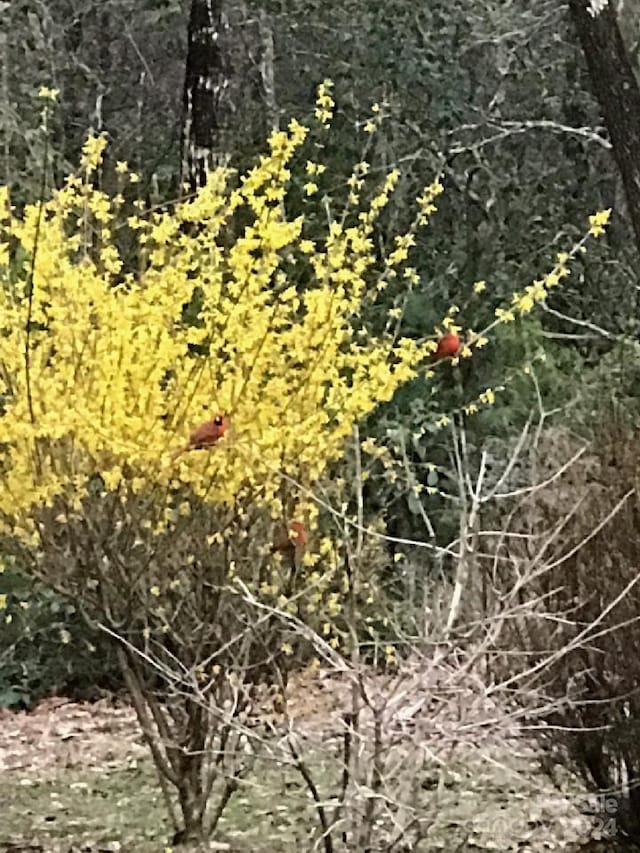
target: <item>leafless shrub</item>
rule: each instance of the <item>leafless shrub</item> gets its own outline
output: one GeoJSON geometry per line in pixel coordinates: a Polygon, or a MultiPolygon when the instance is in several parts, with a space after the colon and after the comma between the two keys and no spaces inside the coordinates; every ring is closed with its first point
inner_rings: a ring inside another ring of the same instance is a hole
{"type": "Polygon", "coordinates": [[[106,492],[98,481],[78,509],[67,505],[61,497],[37,516],[39,542],[28,548],[9,538],[3,544],[4,553],[11,552],[37,576],[81,606],[87,619],[117,641],[123,674],[146,741],[149,745],[175,825],[176,838],[202,839],[212,832],[240,779],[250,771],[260,742],[256,737],[247,740],[245,723],[263,683],[286,682],[288,665],[282,646],[289,636],[286,626],[266,613],[256,614],[232,589],[235,578],[254,589],[277,572],[281,588],[296,596],[296,567],[289,561],[274,562],[270,553],[271,523],[251,501],[228,507],[208,507],[186,493],[145,495],[125,490],[106,492]],[[167,510],[170,519],[161,533],[154,529],[167,510]],[[176,816],[170,789],[175,789],[181,817],[176,816]]]}
{"type": "Polygon", "coordinates": [[[622,629],[633,623],[635,576],[619,572],[609,585],[589,586],[594,547],[605,566],[632,565],[631,541],[611,555],[606,531],[633,529],[633,484],[616,476],[605,482],[601,458],[564,433],[527,426],[500,471],[490,471],[486,453],[473,454],[461,422],[453,430],[452,462],[458,477],[459,536],[444,549],[427,542],[406,543],[415,565],[440,567],[403,612],[389,608],[386,631],[372,631],[367,609],[375,590],[376,561],[384,562],[384,534],[365,518],[359,455],[345,501],[329,490],[317,496],[337,546],[333,564],[322,567],[342,599],[329,633],[317,606],[317,581],[295,561],[272,560],[270,521],[248,500],[229,508],[208,509],[182,493],[163,497],[94,491],[79,511],[59,502],[39,515],[39,546],[16,554],[54,587],[84,603],[86,616],[116,640],[132,701],[161,779],[176,828],[175,840],[205,845],[209,836],[224,837],[224,811],[234,795],[286,777],[284,809],[300,818],[305,848],[326,853],[452,849],[499,842],[505,850],[524,840],[532,850],[543,849],[550,821],[557,825],[560,848],[587,836],[589,825],[572,803],[570,787],[559,791],[533,774],[537,760],[529,730],[552,726],[585,730],[571,735],[574,757],[579,743],[589,744],[589,759],[613,785],[611,710],[602,702],[614,689],[621,722],[634,700],[630,683],[601,664],[610,645],[622,655],[622,629]],[[172,509],[167,531],[153,533],[160,506],[172,509]],[[516,791],[520,806],[504,810],[508,790],[516,791]],[[576,566],[571,583],[565,574],[568,565],[576,566]]]}
{"type": "Polygon", "coordinates": [[[493,539],[494,561],[483,565],[481,581],[487,614],[499,612],[509,598],[517,608],[514,617],[503,624],[491,663],[525,707],[529,704],[528,722],[543,735],[548,753],[580,770],[591,786],[616,798],[618,827],[638,838],[640,807],[640,750],[636,736],[640,714],[638,684],[640,677],[640,572],[640,547],[637,533],[640,516],[637,488],[638,448],[634,433],[615,423],[604,429],[596,443],[586,451],[568,431],[544,431],[535,450],[536,478],[547,485],[528,489],[509,518],[509,534],[493,539]],[[568,460],[573,460],[560,477],[548,480],[568,460]]]}
{"type": "MultiPolygon", "coordinates": [[[[234,745],[218,747],[218,753],[241,755],[241,770],[223,771],[232,791],[259,785],[266,758],[277,771],[297,774],[297,781],[286,784],[286,812],[300,815],[307,848],[325,851],[397,851],[422,849],[461,849],[500,837],[504,849],[525,840],[532,850],[544,848],[550,820],[557,824],[557,845],[566,847],[587,836],[590,824],[577,811],[568,790],[559,791],[531,774],[538,761],[526,727],[539,726],[563,709],[567,693],[555,690],[555,669],[577,649],[587,648],[582,638],[557,634],[534,650],[526,647],[521,637],[541,636],[539,623],[558,624],[550,579],[565,543],[561,533],[576,512],[573,503],[553,528],[544,527],[544,516],[533,512],[534,496],[550,494],[556,486],[569,499],[586,450],[558,433],[524,430],[501,474],[490,478],[483,454],[475,473],[462,424],[453,431],[455,467],[459,474],[460,536],[445,549],[421,543],[443,568],[414,612],[390,619],[388,643],[381,636],[374,644],[362,608],[371,587],[372,542],[381,534],[365,520],[358,460],[350,498],[336,509],[325,496],[318,498],[334,523],[342,523],[336,581],[343,594],[340,641],[336,646],[303,607],[263,597],[242,571],[222,577],[220,592],[232,613],[247,615],[226,631],[227,644],[207,658],[207,666],[227,653],[228,646],[264,649],[265,679],[272,690],[258,694],[247,689],[256,681],[252,657],[234,657],[234,697],[208,693],[210,681],[193,676],[203,658],[160,660],[154,648],[131,650],[179,692],[202,719],[220,719],[234,745]],[[290,678],[281,655],[283,637],[310,651],[311,668],[290,678]],[[505,789],[517,790],[523,806],[503,814],[505,789]],[[511,483],[517,460],[534,465],[537,479],[524,486],[531,471],[525,466],[511,483]],[[539,465],[539,451],[545,447],[545,465],[539,465]],[[549,449],[550,441],[559,446],[556,458],[549,449]],[[496,502],[511,508],[497,512],[496,502]],[[252,704],[237,698],[252,695],[252,704]],[[449,569],[452,581],[442,580],[449,569]]],[[[300,604],[309,592],[302,578],[292,595],[300,604]]],[[[165,749],[175,743],[175,733],[167,731],[160,738],[165,749]]],[[[209,740],[196,743],[195,752],[212,755],[209,740]]],[[[618,501],[601,521],[603,527],[625,503],[618,501]]]]}

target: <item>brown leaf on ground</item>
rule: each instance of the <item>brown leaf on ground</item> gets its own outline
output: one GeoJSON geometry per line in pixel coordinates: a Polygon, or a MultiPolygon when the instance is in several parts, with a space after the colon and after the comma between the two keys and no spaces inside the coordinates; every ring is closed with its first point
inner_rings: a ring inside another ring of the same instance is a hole
{"type": "Polygon", "coordinates": [[[146,757],[148,752],[143,744],[134,712],[130,707],[107,700],[102,700],[92,704],[71,702],[63,698],[51,698],[42,702],[31,712],[17,712],[4,709],[0,710],[0,771],[17,770],[42,771],[79,768],[98,770],[119,767],[131,760],[146,757]]]}

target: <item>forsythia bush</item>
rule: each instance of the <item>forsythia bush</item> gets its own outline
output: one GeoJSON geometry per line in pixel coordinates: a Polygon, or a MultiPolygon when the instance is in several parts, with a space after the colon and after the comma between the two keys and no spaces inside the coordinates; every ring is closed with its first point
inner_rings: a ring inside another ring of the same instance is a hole
{"type": "MultiPolygon", "coordinates": [[[[410,287],[421,280],[408,258],[419,228],[427,224],[443,186],[436,180],[420,193],[413,225],[396,239],[383,260],[374,251],[374,231],[399,177],[394,170],[376,187],[366,162],[358,163],[346,185],[347,205],[338,218],[329,215],[322,238],[314,221],[286,216],[293,171],[305,173],[304,199],[317,197],[324,165],[311,159],[296,165],[308,130],[293,120],[286,131],[272,133],[267,152],[244,177],[218,168],[195,196],[158,209],[131,199],[139,179],[124,162],[115,166],[119,184],[111,194],[100,188],[105,139],[88,138],[79,170],[46,200],[14,212],[7,190],[0,190],[0,543],[4,551],[71,600],[115,640],[118,660],[158,772],[176,790],[183,821],[175,837],[200,839],[211,831],[252,760],[243,744],[246,716],[253,712],[256,684],[283,685],[291,662],[314,628],[313,649],[357,652],[364,636],[375,636],[378,613],[374,574],[383,528],[364,538],[361,494],[342,478],[320,484],[329,465],[342,456],[355,424],[428,366],[436,342],[407,339],[400,335],[402,308],[391,307],[386,330],[375,335],[363,320],[391,279],[410,287]],[[319,486],[341,523],[336,536],[302,548],[319,512],[313,501],[319,486]],[[208,421],[215,437],[205,449],[188,446],[189,437],[208,421]],[[354,551],[344,530],[356,496],[358,522],[354,551]],[[219,804],[208,827],[207,808],[215,782],[220,784],[219,804]],[[294,523],[304,534],[304,542],[289,540],[294,523]]],[[[443,321],[448,357],[468,356],[490,327],[531,311],[568,272],[567,262],[583,240],[543,279],[514,294],[482,333],[458,327],[455,305],[443,321]]],[[[316,115],[321,127],[329,123],[334,104],[327,84],[321,87],[316,115]]],[[[386,464],[385,450],[365,438],[359,449],[386,464]]],[[[598,235],[609,217],[607,211],[592,217],[590,234],[598,235]]],[[[487,389],[466,413],[493,402],[493,391],[487,389]]],[[[365,481],[358,451],[355,481],[365,481]]]]}
{"type": "MultiPolygon", "coordinates": [[[[100,136],[86,141],[80,174],[70,176],[48,202],[29,206],[20,217],[12,213],[6,188],[0,195],[0,392],[3,403],[0,421],[0,511],[22,537],[35,537],[32,508],[51,504],[57,494],[78,509],[91,478],[99,475],[109,491],[125,479],[134,493],[152,486],[185,487],[204,501],[224,503],[255,493],[275,517],[281,513],[277,491],[284,473],[310,485],[339,454],[354,424],[415,374],[433,345],[393,336],[372,338],[357,320],[364,300],[374,299],[382,275],[397,274],[413,241],[411,234],[398,238],[396,250],[382,273],[374,257],[371,233],[398,177],[393,172],[352,226],[331,222],[325,240],[316,243],[306,237],[304,217],[287,220],[285,206],[291,163],[308,130],[293,120],[287,131],[271,134],[268,154],[233,186],[233,174],[220,168],[196,196],[169,209],[147,212],[135,201],[133,215],[124,216],[125,198],[97,190],[95,177],[106,143],[100,136]],[[171,456],[196,426],[222,412],[231,425],[223,441],[208,451],[171,456]],[[127,270],[117,246],[123,229],[135,236],[138,271],[127,270]]],[[[435,181],[420,198],[420,218],[425,221],[442,186],[435,181]]],[[[137,180],[124,163],[117,166],[124,187],[137,180]]]]}
{"type": "MultiPolygon", "coordinates": [[[[293,161],[307,136],[307,128],[292,120],[287,130],[271,134],[266,155],[239,181],[230,170],[216,169],[201,192],[167,209],[145,210],[141,201],[125,202],[139,179],[124,163],[117,164],[121,190],[110,195],[97,187],[106,140],[101,136],[87,139],[79,171],[46,201],[28,206],[20,216],[12,210],[7,188],[0,190],[0,515],[5,529],[27,542],[37,540],[33,508],[52,506],[57,495],[66,507],[79,510],[89,484],[99,477],[108,492],[125,483],[130,494],[186,488],[197,499],[220,504],[257,499],[275,518],[283,515],[279,491],[283,476],[309,487],[342,452],[355,423],[417,374],[436,345],[397,336],[397,322],[390,322],[388,333],[375,337],[363,326],[361,310],[393,278],[403,278],[409,287],[420,279],[406,261],[417,230],[427,223],[443,186],[436,180],[419,196],[415,222],[382,264],[376,257],[371,235],[399,177],[394,170],[363,204],[368,163],[357,164],[349,182],[348,215],[329,222],[324,240],[310,240],[303,215],[289,221],[285,208],[293,161]],[[196,426],[221,413],[231,425],[214,449],[173,456],[196,426]],[[132,243],[125,260],[119,247],[132,243]]],[[[567,271],[565,254],[548,277],[515,294],[513,306],[496,310],[496,324],[528,312],[567,271]]],[[[322,84],[315,116],[327,126],[333,107],[329,84],[322,84]]],[[[323,164],[307,161],[305,195],[315,195],[323,164]]],[[[168,505],[154,525],[162,531],[176,508],[168,505]]],[[[609,214],[593,216],[591,234],[600,234],[609,214]]]]}

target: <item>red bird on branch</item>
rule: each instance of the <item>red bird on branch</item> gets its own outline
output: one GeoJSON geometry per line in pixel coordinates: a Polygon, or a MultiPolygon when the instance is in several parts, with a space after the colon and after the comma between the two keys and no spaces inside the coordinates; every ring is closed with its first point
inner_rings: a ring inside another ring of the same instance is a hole
{"type": "Polygon", "coordinates": [[[193,450],[198,450],[210,448],[216,445],[220,439],[224,436],[228,428],[229,424],[228,418],[222,414],[217,414],[211,419],[203,423],[192,432],[187,443],[173,452],[172,457],[174,460],[183,453],[193,450]]]}
{"type": "Polygon", "coordinates": [[[450,331],[440,338],[431,359],[434,363],[441,360],[457,356],[461,346],[461,341],[458,335],[450,331]]]}
{"type": "Polygon", "coordinates": [[[272,553],[278,552],[284,555],[294,556],[303,552],[307,543],[307,532],[303,523],[299,521],[293,520],[287,525],[283,524],[278,526],[274,533],[273,544],[271,549],[272,553]]]}

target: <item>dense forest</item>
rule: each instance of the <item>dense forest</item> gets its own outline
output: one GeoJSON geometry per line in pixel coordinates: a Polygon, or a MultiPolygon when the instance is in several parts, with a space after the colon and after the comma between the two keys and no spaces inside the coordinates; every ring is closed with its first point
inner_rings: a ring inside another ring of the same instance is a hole
{"type": "Polygon", "coordinates": [[[0,743],[0,797],[9,804],[0,850],[53,850],[405,851],[636,849],[640,842],[640,636],[638,446],[640,183],[640,2],[634,0],[370,2],[321,0],[0,0],[0,711],[12,735],[0,743]],[[39,725],[49,760],[14,752],[39,725]],[[61,742],[87,737],[79,756],[63,758],[61,742]],[[86,798],[63,800],[71,784],[86,798]]]}

